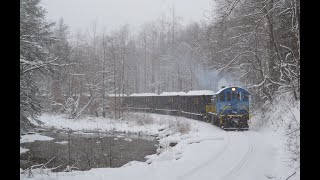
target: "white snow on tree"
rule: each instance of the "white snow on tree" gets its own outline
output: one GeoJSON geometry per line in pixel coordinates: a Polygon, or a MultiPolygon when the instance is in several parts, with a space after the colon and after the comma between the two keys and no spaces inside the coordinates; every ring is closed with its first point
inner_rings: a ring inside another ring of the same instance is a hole
{"type": "Polygon", "coordinates": [[[53,43],[55,39],[51,35],[51,26],[54,24],[45,22],[45,10],[40,5],[40,0],[20,0],[20,126],[22,130],[31,126],[30,119],[36,120],[36,116],[40,114],[41,110],[40,101],[37,93],[39,90],[37,82],[45,75],[52,73],[54,71],[53,66],[59,65],[55,62],[59,59],[55,57],[48,51],[48,46],[53,43]]]}

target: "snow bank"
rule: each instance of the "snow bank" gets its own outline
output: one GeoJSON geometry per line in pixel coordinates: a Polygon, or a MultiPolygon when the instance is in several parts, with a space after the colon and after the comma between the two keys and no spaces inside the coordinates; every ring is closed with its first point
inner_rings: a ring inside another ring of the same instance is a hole
{"type": "Polygon", "coordinates": [[[297,173],[289,179],[294,180],[300,179],[300,101],[294,100],[291,96],[287,95],[283,95],[275,98],[273,105],[268,103],[263,106],[262,110],[255,112],[251,120],[251,129],[256,131],[263,135],[266,142],[270,144],[273,149],[274,157],[280,160],[274,165],[276,171],[273,172],[273,174],[269,174],[270,177],[281,177],[281,179],[285,179],[295,172],[297,173]]]}
{"type": "Polygon", "coordinates": [[[20,143],[33,142],[37,140],[40,141],[49,141],[55,139],[47,136],[44,136],[37,133],[34,134],[30,134],[24,135],[21,136],[20,143]]]}
{"type": "Polygon", "coordinates": [[[30,150],[25,148],[20,147],[20,154],[22,154],[30,150]]]}
{"type": "Polygon", "coordinates": [[[55,143],[60,144],[68,144],[68,141],[63,141],[59,142],[55,142],[55,143]]]}
{"type": "MultiPolygon", "coordinates": [[[[51,128],[51,127],[60,129],[64,128],[68,128],[72,130],[83,131],[88,131],[92,130],[97,131],[111,131],[124,132],[139,133],[143,132],[143,134],[148,135],[153,135],[158,133],[158,129],[164,127],[164,119],[154,118],[155,121],[151,124],[143,124],[143,126],[139,125],[138,121],[129,118],[125,118],[121,120],[116,120],[107,118],[99,117],[92,117],[88,116],[77,119],[67,119],[66,115],[60,114],[44,114],[38,118],[39,120],[44,123],[42,126],[47,128],[51,128]]],[[[85,133],[83,132],[76,132],[79,133],[85,133]]]]}
{"type": "Polygon", "coordinates": [[[130,142],[133,140],[129,138],[126,138],[122,140],[124,140],[130,142]]]}

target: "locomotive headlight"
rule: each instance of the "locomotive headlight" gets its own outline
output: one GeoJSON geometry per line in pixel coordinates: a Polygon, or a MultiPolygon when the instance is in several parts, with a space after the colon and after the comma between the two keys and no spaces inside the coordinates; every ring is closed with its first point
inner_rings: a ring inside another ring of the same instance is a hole
{"type": "Polygon", "coordinates": [[[237,89],[233,87],[232,90],[233,91],[235,91],[237,89]]]}

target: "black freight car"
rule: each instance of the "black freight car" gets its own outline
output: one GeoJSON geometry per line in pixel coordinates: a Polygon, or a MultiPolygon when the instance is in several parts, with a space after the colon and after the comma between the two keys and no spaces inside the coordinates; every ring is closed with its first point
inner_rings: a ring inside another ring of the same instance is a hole
{"type": "Polygon", "coordinates": [[[200,91],[178,92],[164,92],[158,95],[153,93],[145,93],[137,94],[135,93],[125,98],[125,104],[126,109],[131,110],[138,110],[148,112],[153,112],[163,114],[180,115],[191,118],[202,119],[206,116],[206,105],[211,103],[212,96],[214,92],[210,90],[198,90],[200,91]]]}

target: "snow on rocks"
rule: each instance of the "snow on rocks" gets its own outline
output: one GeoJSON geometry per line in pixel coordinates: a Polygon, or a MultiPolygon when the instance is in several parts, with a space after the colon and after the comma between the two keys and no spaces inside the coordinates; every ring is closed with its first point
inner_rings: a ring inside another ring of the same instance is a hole
{"type": "Polygon", "coordinates": [[[20,154],[26,153],[26,152],[30,150],[25,148],[20,147],[20,154]]]}
{"type": "Polygon", "coordinates": [[[124,140],[130,142],[133,140],[129,138],[126,138],[122,140],[124,140]]]}
{"type": "Polygon", "coordinates": [[[55,143],[60,144],[68,144],[68,141],[63,141],[59,142],[55,142],[55,143]]]}
{"type": "Polygon", "coordinates": [[[20,143],[33,142],[37,140],[40,141],[49,141],[55,139],[47,136],[44,136],[37,133],[32,133],[34,134],[29,134],[23,135],[21,136],[20,143]]]}

